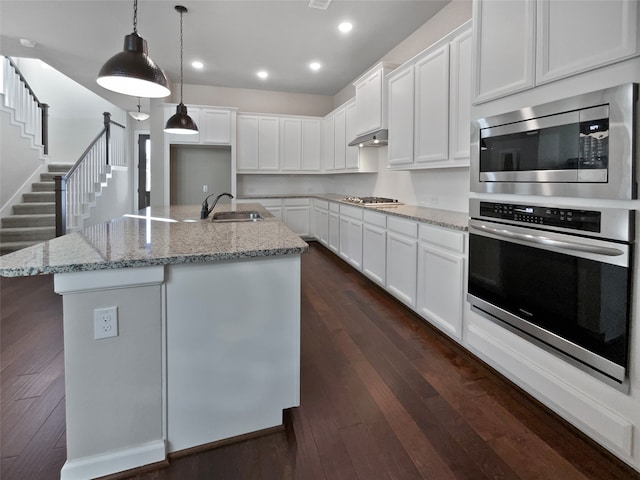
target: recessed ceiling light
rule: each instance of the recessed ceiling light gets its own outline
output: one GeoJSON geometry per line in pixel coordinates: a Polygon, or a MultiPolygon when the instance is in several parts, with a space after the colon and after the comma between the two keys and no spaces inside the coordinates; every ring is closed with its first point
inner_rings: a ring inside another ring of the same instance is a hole
{"type": "Polygon", "coordinates": [[[194,61],[193,60],[192,64],[191,64],[193,68],[198,69],[202,69],[204,68],[204,64],[200,61],[196,61],[198,60],[194,61]]]}
{"type": "Polygon", "coordinates": [[[19,41],[22,46],[29,48],[34,48],[37,44],[36,42],[30,39],[26,38],[20,38],[19,41]]]}
{"type": "Polygon", "coordinates": [[[343,22],[338,26],[339,30],[343,33],[347,33],[351,31],[353,27],[353,25],[349,22],[343,22]]]}
{"type": "Polygon", "coordinates": [[[263,70],[257,72],[257,76],[262,79],[266,79],[268,76],[268,72],[263,70]]]}
{"type": "Polygon", "coordinates": [[[322,65],[318,62],[312,62],[309,64],[309,68],[314,71],[318,71],[320,69],[322,65]]]}

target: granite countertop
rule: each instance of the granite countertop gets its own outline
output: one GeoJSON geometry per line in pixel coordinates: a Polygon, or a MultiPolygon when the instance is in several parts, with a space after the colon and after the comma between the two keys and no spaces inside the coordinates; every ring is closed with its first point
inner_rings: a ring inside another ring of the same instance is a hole
{"type": "Polygon", "coordinates": [[[336,202],[360,208],[379,211],[387,214],[425,223],[462,231],[468,231],[468,213],[411,205],[402,205],[383,207],[363,206],[349,202],[344,201],[345,195],[329,193],[327,194],[302,194],[241,196],[240,199],[290,198],[316,198],[329,201],[336,202]]]}
{"type": "Polygon", "coordinates": [[[126,216],[53,239],[0,257],[0,275],[10,277],[97,270],[170,264],[194,263],[257,257],[304,253],[308,248],[307,244],[259,204],[218,205],[214,211],[247,210],[258,210],[264,218],[257,222],[239,222],[213,223],[209,219],[199,220],[201,205],[161,207],[150,207],[141,211],[135,216],[126,216]]]}

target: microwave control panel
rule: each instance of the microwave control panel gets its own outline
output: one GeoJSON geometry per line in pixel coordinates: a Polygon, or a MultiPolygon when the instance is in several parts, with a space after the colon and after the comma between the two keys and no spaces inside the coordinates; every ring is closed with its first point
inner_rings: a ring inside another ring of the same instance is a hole
{"type": "Polygon", "coordinates": [[[601,212],[598,211],[528,205],[487,202],[480,202],[480,216],[486,218],[493,218],[518,223],[551,226],[590,232],[600,232],[601,224],[601,212]]]}

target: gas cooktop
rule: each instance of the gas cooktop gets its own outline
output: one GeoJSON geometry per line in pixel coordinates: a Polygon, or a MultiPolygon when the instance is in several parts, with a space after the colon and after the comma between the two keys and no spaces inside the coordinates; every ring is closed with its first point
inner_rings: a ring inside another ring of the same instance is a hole
{"type": "Polygon", "coordinates": [[[364,206],[395,206],[404,204],[395,199],[382,197],[366,197],[350,196],[343,199],[346,202],[352,203],[364,206]]]}

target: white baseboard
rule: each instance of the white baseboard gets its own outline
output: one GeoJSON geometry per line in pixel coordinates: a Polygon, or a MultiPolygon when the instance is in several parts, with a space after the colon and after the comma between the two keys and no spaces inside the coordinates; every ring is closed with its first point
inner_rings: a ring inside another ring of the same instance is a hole
{"type": "Polygon", "coordinates": [[[73,460],[67,460],[62,469],[60,475],[60,480],[85,480],[91,478],[96,478],[167,460],[166,459],[166,448],[164,440],[160,440],[137,446],[123,449],[99,455],[73,460]]]}

